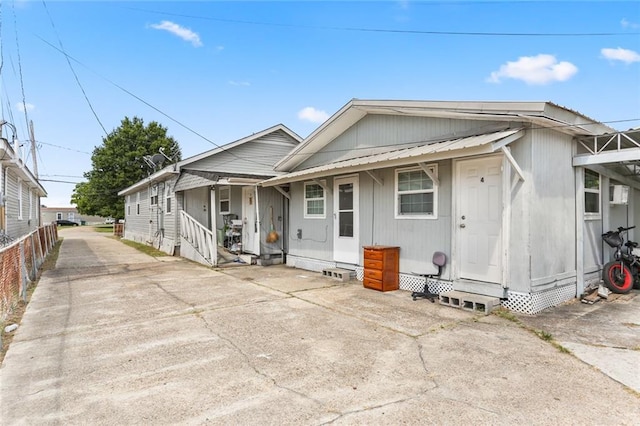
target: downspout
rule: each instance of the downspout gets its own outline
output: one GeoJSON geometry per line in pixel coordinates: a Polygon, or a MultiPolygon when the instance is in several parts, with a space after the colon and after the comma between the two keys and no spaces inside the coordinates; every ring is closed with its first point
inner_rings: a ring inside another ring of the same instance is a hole
{"type": "Polygon", "coordinates": [[[0,231],[6,233],[5,225],[6,221],[5,213],[6,211],[5,207],[6,199],[6,166],[3,170],[2,164],[0,164],[0,177],[4,176],[2,184],[2,191],[0,194],[0,231]]]}

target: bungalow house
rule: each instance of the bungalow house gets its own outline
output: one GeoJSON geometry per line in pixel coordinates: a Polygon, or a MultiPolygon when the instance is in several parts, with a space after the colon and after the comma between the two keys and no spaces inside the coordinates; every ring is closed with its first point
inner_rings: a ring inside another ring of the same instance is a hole
{"type": "MultiPolygon", "coordinates": [[[[14,240],[30,233],[38,228],[40,224],[40,199],[47,196],[46,191],[32,172],[28,169],[20,155],[21,149],[17,141],[12,146],[6,138],[0,136],[0,235],[3,239],[14,240]]],[[[0,126],[8,125],[10,123],[2,122],[0,126]]]]}
{"type": "Polygon", "coordinates": [[[499,299],[505,307],[532,314],[581,294],[587,286],[599,281],[602,265],[610,256],[600,237],[604,230],[637,222],[640,184],[624,161],[640,158],[638,133],[616,144],[616,130],[578,113],[549,102],[476,102],[351,100],[274,166],[276,171],[287,173],[262,182],[262,187],[275,187],[288,194],[290,239],[286,259],[287,265],[317,271],[338,268],[353,271],[359,280],[364,278],[364,246],[399,247],[399,289],[421,292],[426,279],[417,273],[426,271],[436,250],[446,254],[447,262],[439,279],[429,281],[430,292],[454,291],[499,299]],[[628,197],[622,202],[617,188],[627,188],[628,197]]]}
{"type": "Polygon", "coordinates": [[[41,206],[41,219],[43,224],[51,223],[60,220],[67,220],[78,223],[80,225],[92,225],[104,223],[105,217],[80,214],[75,207],[51,207],[41,206]]]}
{"type": "Polygon", "coordinates": [[[125,225],[124,238],[150,244],[170,254],[176,254],[207,265],[216,266],[219,261],[266,261],[276,258],[282,259],[286,244],[286,237],[282,234],[286,211],[284,195],[276,188],[264,188],[256,186],[259,182],[279,174],[273,170],[274,164],[299,144],[302,139],[284,125],[277,125],[231,143],[197,155],[168,166],[118,193],[125,198],[125,225]],[[277,241],[272,237],[277,234],[277,241]]]}

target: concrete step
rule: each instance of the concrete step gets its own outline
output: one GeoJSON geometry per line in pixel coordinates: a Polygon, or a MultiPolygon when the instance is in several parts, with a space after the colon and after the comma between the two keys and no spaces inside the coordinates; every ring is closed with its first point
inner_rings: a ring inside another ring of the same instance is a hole
{"type": "Polygon", "coordinates": [[[355,271],[337,268],[330,268],[328,269],[323,269],[322,272],[323,276],[327,276],[336,280],[345,282],[350,280],[355,277],[355,271]]]}
{"type": "Polygon", "coordinates": [[[447,291],[439,294],[439,303],[443,305],[488,315],[492,310],[500,305],[500,299],[493,297],[457,291],[447,291]]]}

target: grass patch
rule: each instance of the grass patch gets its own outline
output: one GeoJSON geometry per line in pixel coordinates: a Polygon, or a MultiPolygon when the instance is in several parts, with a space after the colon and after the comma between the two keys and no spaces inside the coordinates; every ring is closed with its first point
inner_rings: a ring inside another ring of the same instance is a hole
{"type": "Polygon", "coordinates": [[[158,257],[169,256],[166,253],[156,249],[154,247],[136,242],[130,240],[120,239],[121,242],[126,245],[134,248],[144,253],[154,257],[158,257]]]}
{"type": "Polygon", "coordinates": [[[551,344],[555,348],[562,353],[571,354],[569,350],[558,343],[554,340],[551,334],[543,330],[537,330],[527,326],[512,312],[505,308],[501,307],[493,310],[490,314],[503,318],[516,324],[520,327],[535,335],[541,339],[551,344]]]}
{"type": "Polygon", "coordinates": [[[54,269],[57,261],[63,238],[59,238],[42,265],[34,282],[30,283],[27,289],[27,300],[26,302],[21,298],[7,319],[4,323],[0,322],[1,327],[0,332],[0,365],[1,365],[12,341],[15,331],[7,333],[5,331],[5,326],[12,324],[20,324],[25,311],[33,293],[38,285],[41,275],[44,271],[54,269]]]}
{"type": "Polygon", "coordinates": [[[111,224],[102,224],[100,225],[96,225],[95,224],[94,229],[96,232],[105,233],[113,233],[113,225],[111,224]]]}

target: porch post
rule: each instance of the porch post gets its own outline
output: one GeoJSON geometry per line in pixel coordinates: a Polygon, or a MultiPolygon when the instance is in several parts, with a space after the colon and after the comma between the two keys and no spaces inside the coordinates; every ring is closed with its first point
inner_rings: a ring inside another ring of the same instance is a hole
{"type": "Polygon", "coordinates": [[[575,167],[575,207],[576,253],[576,297],[578,297],[584,292],[584,207],[584,169],[581,167],[575,167]]]}

